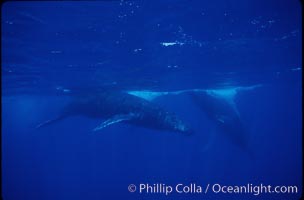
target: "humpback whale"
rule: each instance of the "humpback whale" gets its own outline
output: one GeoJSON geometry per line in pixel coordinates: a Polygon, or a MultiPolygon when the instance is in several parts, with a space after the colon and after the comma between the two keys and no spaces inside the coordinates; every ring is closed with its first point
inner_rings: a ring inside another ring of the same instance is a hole
{"type": "Polygon", "coordinates": [[[230,138],[231,141],[239,146],[243,149],[246,149],[248,145],[248,135],[245,130],[244,126],[239,113],[234,104],[230,104],[234,102],[227,101],[227,100],[220,96],[214,95],[207,91],[199,93],[190,93],[193,100],[206,114],[212,121],[214,121],[217,127],[230,138]]]}
{"type": "Polygon", "coordinates": [[[75,115],[81,115],[93,118],[104,119],[102,123],[92,131],[97,131],[114,124],[121,122],[123,122],[152,129],[163,130],[185,133],[187,134],[192,133],[191,128],[187,125],[175,114],[165,110],[159,106],[144,99],[127,93],[122,91],[115,92],[109,91],[98,92],[98,95],[83,95],[77,97],[65,106],[60,114],[55,118],[39,124],[36,128],[40,128],[54,123],[67,117],[75,115]]]}
{"type": "Polygon", "coordinates": [[[252,156],[252,153],[248,147],[248,135],[246,130],[241,119],[239,112],[235,103],[235,98],[239,92],[244,91],[252,90],[256,88],[263,86],[261,85],[252,85],[254,86],[240,87],[235,87],[220,89],[193,89],[165,92],[141,91],[128,91],[128,93],[142,98],[151,101],[160,97],[165,96],[185,94],[189,95],[193,101],[216,125],[230,140],[233,143],[238,146],[242,149],[245,150],[252,156]]]}

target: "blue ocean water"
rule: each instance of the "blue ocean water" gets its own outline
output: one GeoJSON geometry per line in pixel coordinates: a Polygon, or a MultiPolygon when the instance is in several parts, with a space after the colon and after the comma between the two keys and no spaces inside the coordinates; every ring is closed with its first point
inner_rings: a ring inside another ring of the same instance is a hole
{"type": "Polygon", "coordinates": [[[15,1],[2,4],[1,36],[2,110],[2,198],[11,200],[28,199],[34,200],[89,199],[283,199],[299,199],[302,193],[303,182],[302,165],[302,44],[301,5],[299,0],[245,0],[241,1],[160,0],[114,1],[15,1]],[[164,130],[157,130],[126,123],[116,123],[96,132],[91,131],[106,119],[89,118],[82,115],[72,116],[40,129],[34,129],[37,125],[58,115],[67,103],[81,93],[94,95],[105,89],[109,91],[127,91],[131,90],[175,93],[154,99],[153,104],[158,105],[164,110],[175,113],[193,129],[194,133],[190,135],[164,130]],[[297,192],[263,193],[227,193],[212,191],[212,185],[216,191],[216,184],[223,186],[263,185],[280,186],[297,186],[297,192]],[[242,135],[236,135],[219,126],[226,121],[211,108],[214,102],[226,102],[226,108],[232,108],[239,118],[244,128],[242,135]],[[140,190],[140,184],[155,186],[172,186],[173,190],[177,184],[202,186],[202,192],[173,192],[167,195],[162,192],[140,190]],[[205,91],[217,91],[220,96],[219,101],[211,95],[211,100],[202,108],[199,102],[194,101],[185,90],[198,89],[205,91]],[[245,149],[237,142],[241,136],[248,144],[245,149]],[[138,189],[134,192],[128,192],[129,184],[134,184],[138,189]],[[205,193],[208,183],[210,189],[205,193]]]}

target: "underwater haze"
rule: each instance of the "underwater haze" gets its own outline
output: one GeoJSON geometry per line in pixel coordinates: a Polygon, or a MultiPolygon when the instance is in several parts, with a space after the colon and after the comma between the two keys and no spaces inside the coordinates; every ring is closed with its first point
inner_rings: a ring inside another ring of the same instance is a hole
{"type": "Polygon", "coordinates": [[[190,0],[129,0],[98,1],[8,1],[2,4],[1,22],[2,133],[1,138],[2,198],[6,200],[45,200],[88,199],[92,200],[113,199],[224,199],[270,199],[283,200],[301,199],[303,185],[302,134],[302,6],[299,0],[216,0],[212,1],[190,0]]]}

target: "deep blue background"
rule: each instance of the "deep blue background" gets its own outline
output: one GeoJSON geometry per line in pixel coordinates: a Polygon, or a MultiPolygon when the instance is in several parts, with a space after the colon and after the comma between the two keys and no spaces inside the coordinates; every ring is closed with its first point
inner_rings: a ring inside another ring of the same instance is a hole
{"type": "MultiPolygon", "coordinates": [[[[238,1],[163,0],[145,1],[43,2],[8,2],[2,5],[2,143],[2,195],[4,199],[97,199],[235,199],[257,198],[252,195],[189,194],[165,196],[160,194],[146,195],[128,192],[127,186],[132,183],[163,183],[169,185],[194,182],[204,186],[208,183],[220,183],[224,185],[239,185],[248,184],[295,185],[302,188],[302,142],[301,83],[302,79],[301,36],[302,32],[301,21],[302,10],[299,1],[250,0],[238,1]],[[113,89],[132,89],[173,90],[196,88],[217,88],[256,85],[263,84],[260,88],[240,93],[235,100],[250,139],[250,147],[255,156],[251,158],[230,142],[222,131],[185,95],[159,99],[157,103],[176,113],[196,130],[195,134],[189,137],[174,133],[157,131],[121,124],[109,127],[95,134],[90,131],[103,120],[94,120],[82,117],[72,117],[40,130],[33,130],[37,124],[56,115],[70,98],[61,90],[81,87],[89,91],[96,87],[109,87],[113,89]],[[177,42],[172,46],[163,46],[162,42],[177,42]]],[[[302,190],[297,194],[262,194],[260,199],[298,199],[302,190]]]]}

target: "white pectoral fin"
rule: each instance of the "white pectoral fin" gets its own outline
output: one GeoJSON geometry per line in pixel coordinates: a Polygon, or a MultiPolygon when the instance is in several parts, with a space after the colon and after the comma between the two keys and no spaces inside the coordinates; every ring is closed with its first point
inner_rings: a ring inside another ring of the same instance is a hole
{"type": "Polygon", "coordinates": [[[203,89],[189,89],[185,90],[169,91],[158,91],[160,92],[154,91],[145,90],[131,91],[126,91],[128,94],[144,99],[148,101],[152,101],[160,97],[173,95],[177,95],[184,94],[190,92],[199,92],[206,91],[203,89]]]}
{"type": "Polygon", "coordinates": [[[46,121],[37,125],[35,128],[38,129],[42,127],[44,127],[57,122],[65,118],[67,116],[65,115],[61,115],[57,117],[46,121]]]}
{"type": "Polygon", "coordinates": [[[128,94],[144,99],[148,101],[152,101],[157,98],[161,96],[167,95],[169,93],[167,92],[157,92],[145,90],[141,90],[143,91],[127,91],[128,94]]]}
{"type": "Polygon", "coordinates": [[[142,90],[124,91],[127,93],[134,96],[150,101],[152,101],[160,97],[166,96],[177,95],[185,94],[190,93],[197,93],[195,94],[206,93],[212,96],[222,98],[227,100],[228,101],[233,102],[235,97],[239,91],[245,91],[252,90],[254,89],[263,86],[260,84],[256,85],[248,86],[240,86],[230,87],[219,89],[221,88],[213,89],[198,89],[200,88],[194,89],[177,90],[173,91],[158,91],[142,90]]]}
{"type": "Polygon", "coordinates": [[[106,127],[120,122],[125,121],[131,120],[138,116],[139,115],[137,115],[133,113],[128,113],[130,114],[121,114],[115,115],[112,117],[108,119],[103,122],[98,126],[94,129],[93,130],[94,132],[102,129],[106,127]]]}

